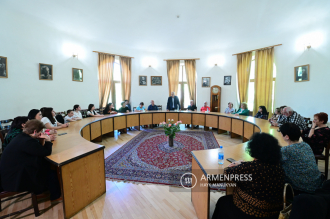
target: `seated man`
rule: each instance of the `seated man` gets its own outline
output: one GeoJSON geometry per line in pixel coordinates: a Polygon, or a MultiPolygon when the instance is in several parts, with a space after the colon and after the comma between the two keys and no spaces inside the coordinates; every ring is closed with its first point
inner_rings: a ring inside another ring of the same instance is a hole
{"type": "Polygon", "coordinates": [[[154,104],[154,100],[151,100],[151,104],[149,105],[147,110],[150,111],[158,110],[158,107],[154,104]]]}
{"type": "Polygon", "coordinates": [[[208,106],[207,105],[207,101],[205,101],[204,104],[203,108],[202,106],[200,110],[201,112],[210,111],[210,107],[208,106]]]}
{"type": "Polygon", "coordinates": [[[293,123],[297,125],[300,129],[302,131],[306,129],[307,127],[303,117],[295,111],[290,107],[286,107],[283,109],[283,113],[284,117],[283,119],[279,121],[279,120],[276,122],[272,124],[275,126],[279,126],[279,128],[282,124],[289,123],[293,123]]]}
{"type": "Polygon", "coordinates": [[[188,111],[197,111],[197,109],[196,105],[195,105],[193,100],[190,100],[190,105],[188,107],[188,111]]]}
{"type": "Polygon", "coordinates": [[[127,108],[126,103],[124,100],[121,104],[122,107],[118,110],[118,112],[123,113],[128,113],[129,111],[128,106],[127,108]]]}
{"type": "Polygon", "coordinates": [[[171,110],[175,110],[177,109],[181,110],[181,108],[179,100],[177,96],[175,96],[175,92],[171,92],[171,96],[168,98],[167,105],[167,111],[171,110]]]}
{"type": "Polygon", "coordinates": [[[132,111],[131,108],[131,106],[128,100],[125,100],[126,107],[128,108],[130,112],[132,111]]]}

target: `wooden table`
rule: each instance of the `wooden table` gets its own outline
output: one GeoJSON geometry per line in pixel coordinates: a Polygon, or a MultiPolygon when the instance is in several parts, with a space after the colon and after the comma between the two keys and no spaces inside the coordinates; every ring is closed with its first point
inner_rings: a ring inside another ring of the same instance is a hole
{"type": "MultiPolygon", "coordinates": [[[[92,142],[102,142],[102,135],[114,136],[114,130],[120,130],[125,133],[126,127],[156,124],[171,119],[175,121],[180,120],[185,124],[200,125],[207,127],[218,128],[218,134],[228,130],[232,133],[232,137],[243,136],[243,142],[247,140],[254,132],[267,132],[275,136],[279,139],[280,134],[275,129],[271,128],[268,121],[251,117],[230,115],[221,113],[212,113],[180,111],[150,111],[146,112],[137,112],[96,117],[86,118],[80,121],[71,122],[69,127],[58,130],[58,134],[68,133],[57,137],[53,144],[53,150],[51,155],[46,158],[58,169],[62,192],[63,204],[65,218],[70,218],[104,193],[106,189],[105,184],[104,146],[92,142]]],[[[193,168],[193,173],[200,174],[217,174],[223,172],[223,168],[217,164],[217,149],[211,150],[196,151],[192,152],[193,156],[192,164],[193,168]]],[[[209,192],[195,193],[193,188],[192,193],[192,200],[199,218],[208,218],[207,207],[201,206],[209,200],[209,192]]],[[[225,156],[245,160],[251,159],[244,151],[245,144],[240,144],[236,146],[225,148],[225,156]]],[[[226,160],[225,165],[229,165],[226,160]]]]}

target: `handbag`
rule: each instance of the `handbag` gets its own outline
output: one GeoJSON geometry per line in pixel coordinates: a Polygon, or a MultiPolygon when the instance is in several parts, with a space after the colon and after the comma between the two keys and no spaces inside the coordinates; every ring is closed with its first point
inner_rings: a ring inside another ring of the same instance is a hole
{"type": "Polygon", "coordinates": [[[292,208],[292,203],[288,206],[287,207],[286,192],[288,185],[291,189],[292,195],[292,199],[294,196],[294,192],[292,186],[288,183],[286,183],[284,187],[283,196],[283,210],[280,211],[279,219],[289,219],[292,208]]]}

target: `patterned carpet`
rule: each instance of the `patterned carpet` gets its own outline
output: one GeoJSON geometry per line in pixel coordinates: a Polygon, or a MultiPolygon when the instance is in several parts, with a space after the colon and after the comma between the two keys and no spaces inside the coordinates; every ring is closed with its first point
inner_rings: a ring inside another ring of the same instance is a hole
{"type": "Polygon", "coordinates": [[[105,164],[106,178],[108,179],[129,181],[171,185],[180,186],[180,179],[184,173],[191,173],[191,164],[192,158],[191,151],[218,148],[219,146],[212,132],[198,131],[181,131],[176,134],[173,147],[169,147],[168,142],[168,137],[165,135],[163,130],[144,130],[131,140],[115,152],[105,159],[105,164]]]}

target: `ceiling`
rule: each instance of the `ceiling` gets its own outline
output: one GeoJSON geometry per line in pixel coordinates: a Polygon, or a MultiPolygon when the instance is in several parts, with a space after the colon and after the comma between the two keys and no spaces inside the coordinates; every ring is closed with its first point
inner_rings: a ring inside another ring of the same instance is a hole
{"type": "Polygon", "coordinates": [[[251,40],[258,40],[267,37],[275,37],[287,31],[297,28],[312,26],[317,21],[329,18],[330,0],[324,0],[242,0],[133,0],[58,0],[54,1],[48,0],[1,0],[1,7],[6,7],[32,17],[67,34],[76,35],[90,40],[123,46],[135,49],[153,51],[212,50],[229,47],[251,40]]]}

